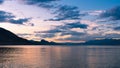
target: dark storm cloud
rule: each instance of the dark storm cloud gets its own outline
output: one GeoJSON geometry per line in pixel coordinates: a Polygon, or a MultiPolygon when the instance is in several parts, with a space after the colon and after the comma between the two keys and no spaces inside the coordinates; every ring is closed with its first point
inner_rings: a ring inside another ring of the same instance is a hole
{"type": "Polygon", "coordinates": [[[56,21],[67,20],[79,20],[81,16],[84,16],[86,14],[80,14],[80,9],[79,11],[78,7],[65,5],[62,5],[58,6],[56,10],[53,14],[55,14],[57,15],[53,18],[48,20],[52,21],[56,21]]]}
{"type": "Polygon", "coordinates": [[[104,12],[100,14],[100,18],[109,18],[109,20],[115,21],[116,20],[120,20],[120,6],[116,6],[118,7],[115,7],[111,9],[107,10],[104,12]]]}
{"type": "Polygon", "coordinates": [[[29,18],[25,18],[23,19],[14,20],[14,19],[9,20],[10,23],[17,24],[23,24],[24,22],[28,22],[29,20],[29,18]]]}
{"type": "Polygon", "coordinates": [[[119,27],[115,27],[114,30],[120,31],[120,25],[119,27]]]}

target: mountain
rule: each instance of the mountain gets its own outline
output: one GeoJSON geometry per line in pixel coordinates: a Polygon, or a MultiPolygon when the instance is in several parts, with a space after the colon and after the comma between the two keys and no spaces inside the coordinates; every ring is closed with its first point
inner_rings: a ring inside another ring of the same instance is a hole
{"type": "Polygon", "coordinates": [[[40,41],[29,40],[31,41],[29,42],[33,45],[60,45],[58,43],[54,42],[50,42],[43,39],[40,41]]]}
{"type": "Polygon", "coordinates": [[[86,45],[120,45],[120,39],[104,39],[100,40],[92,40],[88,41],[85,43],[83,44],[86,45]]]}
{"type": "Polygon", "coordinates": [[[1,28],[0,29],[0,45],[16,45],[20,44],[18,45],[23,44],[29,44],[31,43],[27,40],[19,37],[13,33],[5,29],[1,28]]]}
{"type": "Polygon", "coordinates": [[[87,41],[84,43],[64,43],[64,45],[106,45],[110,46],[111,45],[115,45],[120,46],[120,39],[103,39],[99,40],[93,40],[87,41]]]}
{"type": "Polygon", "coordinates": [[[58,44],[54,42],[49,42],[43,39],[42,40],[38,42],[39,41],[28,40],[24,39],[20,37],[19,37],[13,33],[3,28],[0,28],[0,45],[54,45],[58,44]]]}
{"type": "Polygon", "coordinates": [[[40,41],[27,40],[20,37],[19,37],[13,33],[3,28],[0,28],[0,45],[120,45],[120,40],[110,39],[96,40],[91,40],[84,43],[71,43],[73,42],[69,43],[63,43],[49,42],[43,39],[40,41]]]}

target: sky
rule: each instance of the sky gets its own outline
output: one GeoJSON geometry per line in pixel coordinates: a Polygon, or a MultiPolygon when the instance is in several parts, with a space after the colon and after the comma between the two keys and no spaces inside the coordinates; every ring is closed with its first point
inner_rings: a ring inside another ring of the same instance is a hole
{"type": "Polygon", "coordinates": [[[49,40],[47,41],[64,42],[83,42],[91,40],[108,39],[120,39],[120,0],[0,0],[0,27],[7,29],[14,33],[20,37],[30,40],[34,40],[39,41],[42,39],[49,40]]]}

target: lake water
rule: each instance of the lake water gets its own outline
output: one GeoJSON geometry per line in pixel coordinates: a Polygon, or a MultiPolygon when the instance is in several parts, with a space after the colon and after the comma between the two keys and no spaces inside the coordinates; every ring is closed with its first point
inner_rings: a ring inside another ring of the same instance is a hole
{"type": "Polygon", "coordinates": [[[0,68],[120,68],[120,46],[7,46],[5,47],[1,46],[0,49],[0,68]]]}

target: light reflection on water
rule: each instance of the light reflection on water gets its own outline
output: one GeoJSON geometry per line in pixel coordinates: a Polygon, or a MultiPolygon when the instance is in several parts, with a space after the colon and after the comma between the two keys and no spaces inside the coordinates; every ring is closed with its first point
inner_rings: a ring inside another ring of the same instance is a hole
{"type": "Polygon", "coordinates": [[[6,47],[0,47],[0,68],[120,68],[120,47],[118,46],[21,46],[17,47],[12,46],[8,46],[6,47]]]}

